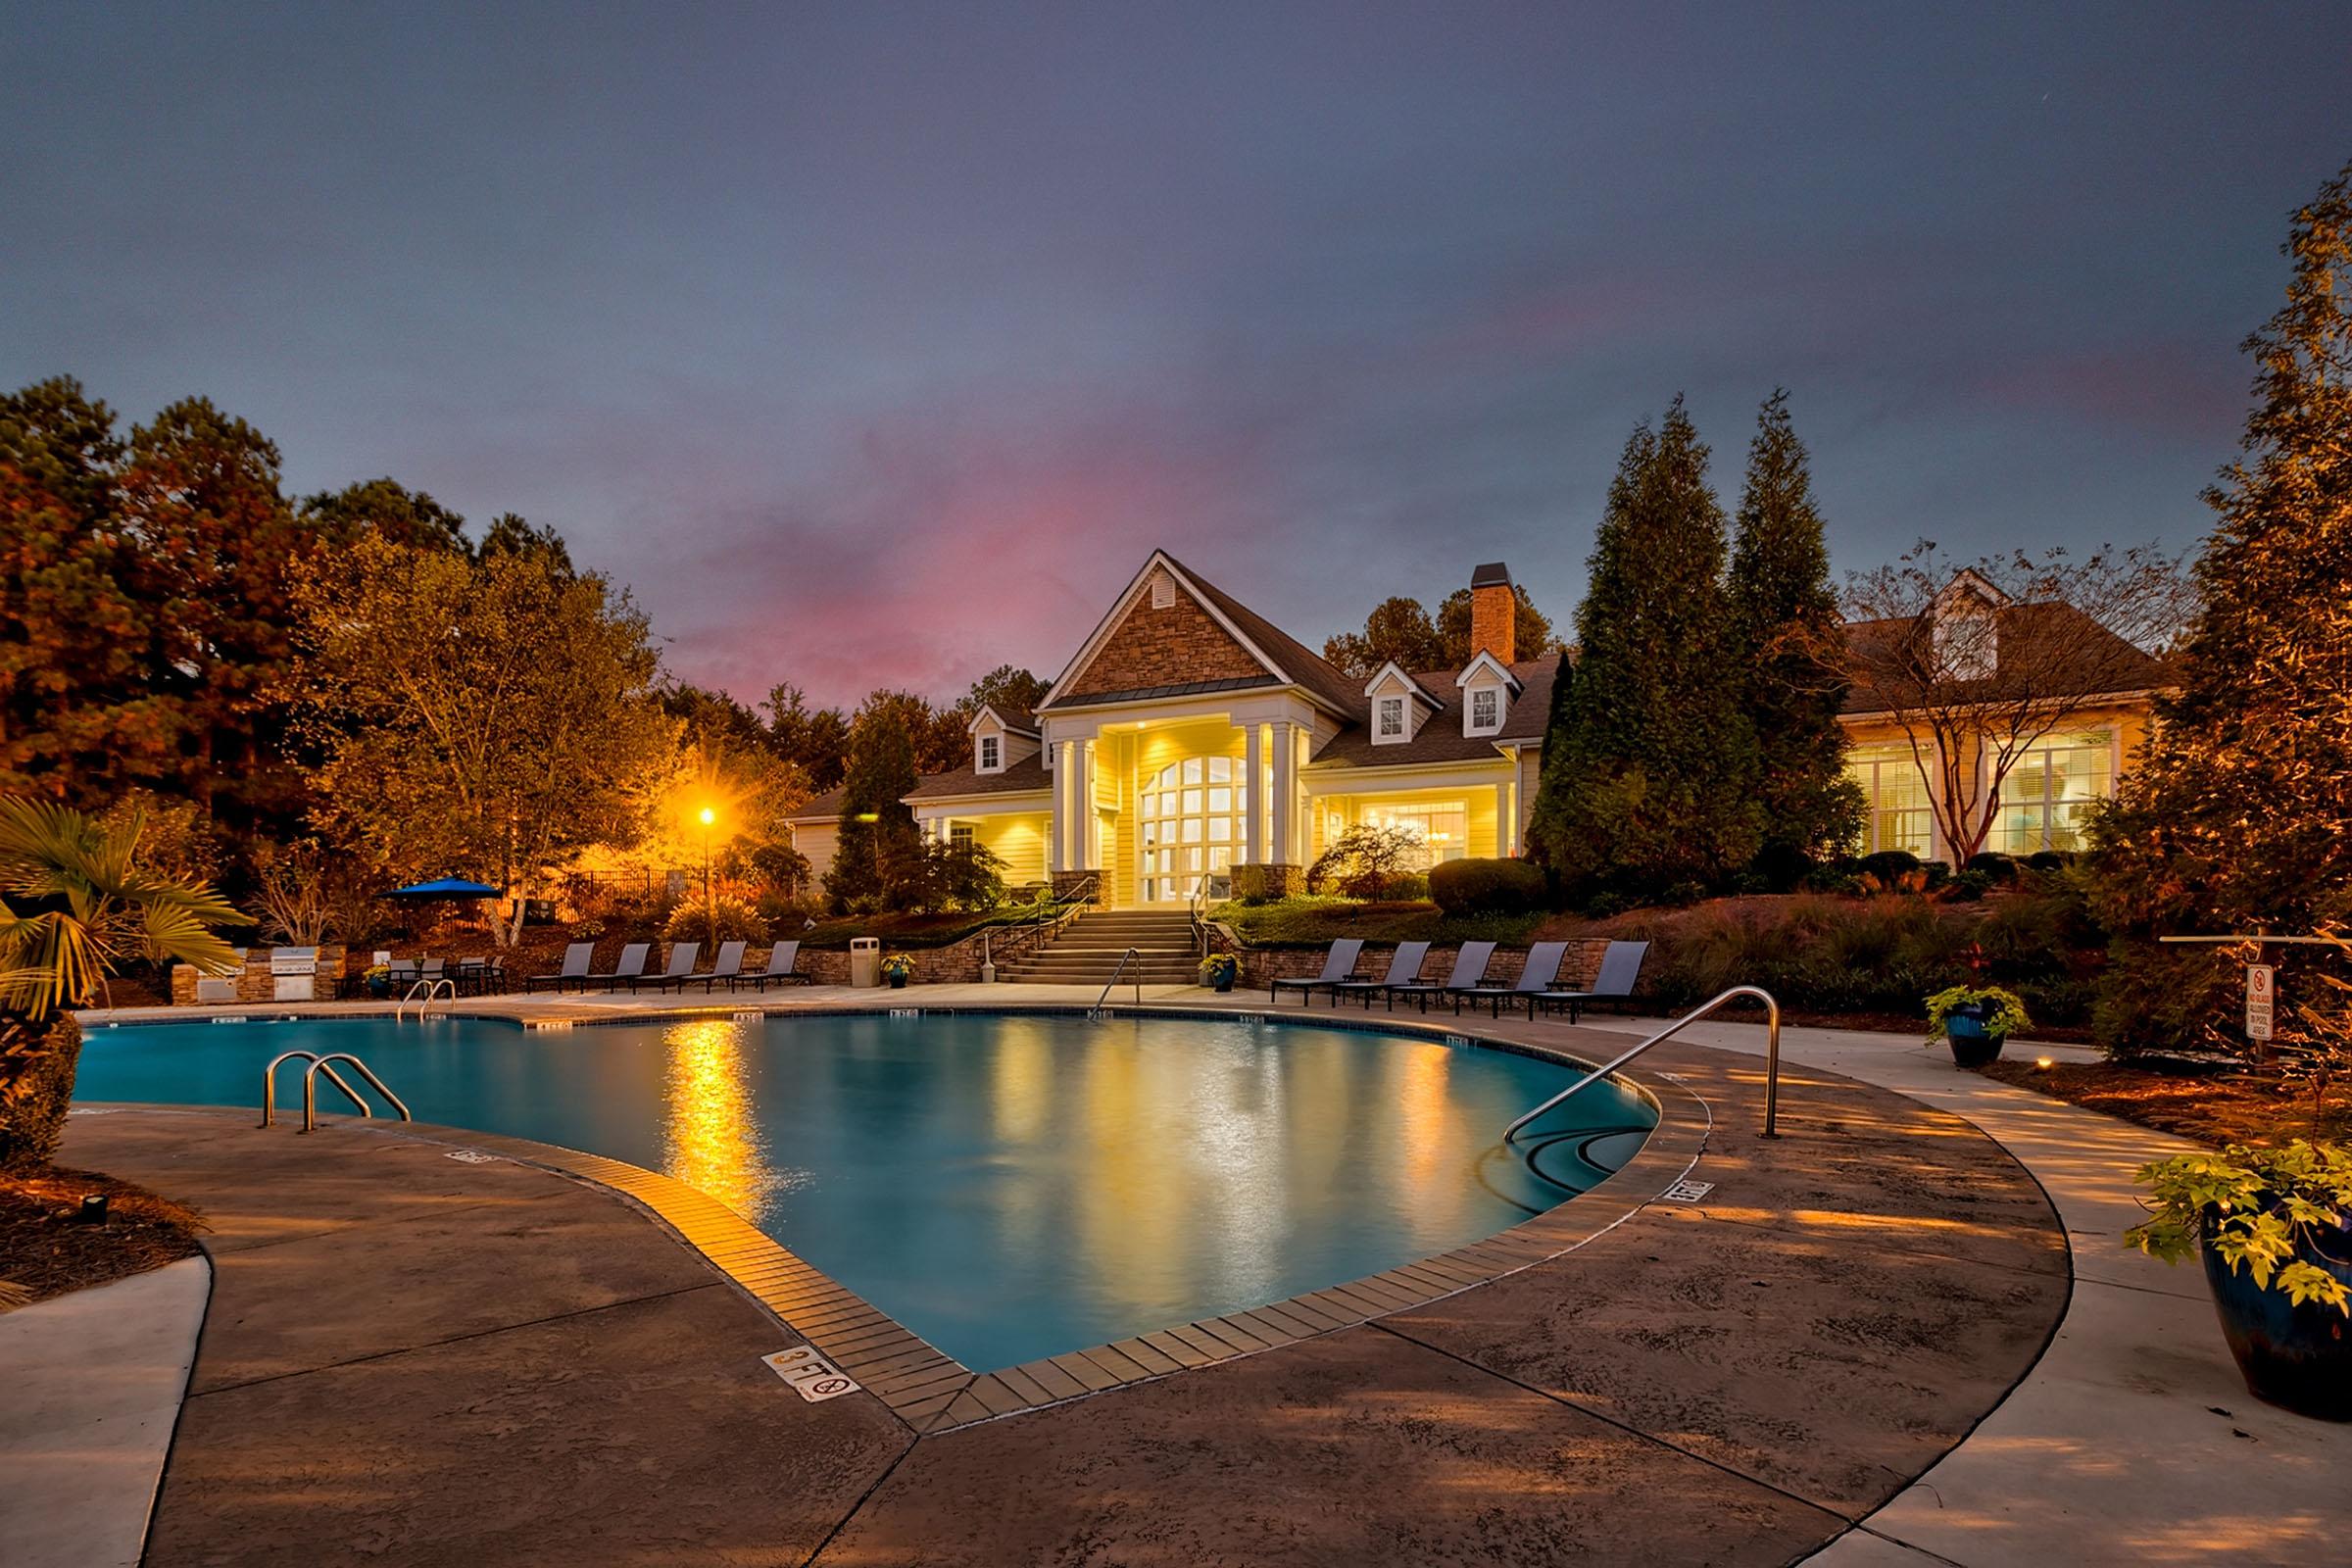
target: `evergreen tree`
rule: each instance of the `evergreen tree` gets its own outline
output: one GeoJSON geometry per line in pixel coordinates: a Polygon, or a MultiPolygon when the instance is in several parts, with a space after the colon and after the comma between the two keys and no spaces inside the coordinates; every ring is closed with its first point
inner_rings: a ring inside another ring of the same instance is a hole
{"type": "MultiPolygon", "coordinates": [[[[2177,662],[2179,695],[2162,704],[2146,754],[2093,826],[2095,905],[2116,940],[2097,1018],[2102,1041],[2115,1049],[2233,1047],[2240,1037],[2233,1013],[2243,955],[2219,948],[2159,947],[2154,938],[2174,934],[2302,933],[2352,923],[2352,165],[2298,213],[2284,253],[2294,264],[2285,306],[2243,345],[2259,367],[2240,455],[2205,497],[2220,518],[2195,570],[2201,609],[2177,662]]],[[[2290,1004],[2323,1004],[2313,949],[2271,950],[2286,963],[2279,994],[2290,1004]]]]}
{"type": "Polygon", "coordinates": [[[1721,884],[1751,862],[1762,840],[1754,732],[1740,706],[1740,671],[1726,655],[1731,629],[1724,591],[1725,518],[1706,478],[1707,456],[1678,395],[1657,431],[1639,427],[1625,448],[1590,564],[1590,587],[1577,618],[1580,650],[1574,696],[1548,741],[1532,831],[1536,850],[1571,898],[1683,896],[1721,884]]]}
{"type": "Polygon", "coordinates": [[[1843,634],[1821,519],[1812,499],[1806,450],[1793,431],[1785,388],[1764,403],[1749,455],[1728,587],[1733,648],[1746,676],[1746,710],[1757,739],[1763,839],[1755,869],[1774,887],[1789,886],[1811,863],[1846,849],[1861,832],[1865,804],[1860,790],[1843,772],[1844,739],[1838,717],[1844,692],[1838,654],[1843,634]]]}
{"type": "Polygon", "coordinates": [[[301,503],[301,517],[318,534],[338,544],[348,544],[361,534],[370,532],[409,548],[465,551],[464,516],[439,505],[427,492],[410,490],[388,476],[310,496],[301,503]]]}
{"type": "Polygon", "coordinates": [[[905,694],[878,690],[867,699],[851,729],[844,772],[841,816],[832,864],[823,882],[827,902],[837,909],[847,909],[884,895],[887,867],[912,848],[916,838],[911,809],[902,801],[917,784],[916,737],[909,722],[909,704],[921,705],[905,694]]]}
{"type": "Polygon", "coordinates": [[[499,555],[536,556],[544,559],[552,569],[561,574],[568,575],[577,573],[565,543],[555,527],[529,524],[521,515],[510,512],[501,514],[489,526],[475,553],[477,561],[499,555]]]}

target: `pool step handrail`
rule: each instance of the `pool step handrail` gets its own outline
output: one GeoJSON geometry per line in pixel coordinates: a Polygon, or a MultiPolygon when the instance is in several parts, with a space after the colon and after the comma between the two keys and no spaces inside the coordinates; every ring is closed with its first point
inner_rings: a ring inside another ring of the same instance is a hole
{"type": "MultiPolygon", "coordinates": [[[[336,1061],[347,1062],[392,1106],[402,1121],[413,1122],[415,1118],[406,1103],[357,1055],[347,1053],[334,1053],[317,1058],[306,1072],[304,1083],[304,1133],[315,1131],[317,1126],[316,1094],[316,1077],[322,1069],[331,1072],[331,1064],[336,1061]]],[[[364,1113],[373,1116],[363,1104],[364,1113]]]]}
{"type": "MultiPolygon", "coordinates": [[[[313,1092],[305,1098],[315,1098],[315,1091],[310,1083],[310,1075],[320,1070],[321,1060],[319,1054],[304,1050],[290,1050],[271,1059],[265,1068],[261,1128],[270,1128],[274,1122],[274,1073],[278,1066],[292,1058],[301,1058],[312,1064],[306,1075],[306,1088],[313,1092]]],[[[372,1109],[331,1066],[323,1068],[326,1077],[336,1085],[365,1117],[373,1117],[372,1109]]]]}
{"type": "Polygon", "coordinates": [[[416,1001],[418,1004],[417,1018],[422,1021],[432,1001],[443,996],[452,1003],[457,997],[455,981],[446,977],[424,977],[416,982],[396,1005],[395,1021],[400,1023],[410,1001],[416,1001]]]}
{"type": "Polygon", "coordinates": [[[1137,973],[1134,981],[1136,1005],[1141,1004],[1141,952],[1139,948],[1132,946],[1126,949],[1099,997],[1094,1011],[1102,1010],[1111,990],[1115,987],[1131,960],[1137,962],[1137,973]]]}
{"type": "Polygon", "coordinates": [[[1607,1078],[1638,1057],[1732,1001],[1749,997],[1762,1003],[1767,1010],[1767,1090],[1763,1137],[1777,1138],[1777,1101],[1781,1033],[1781,1009],[1772,995],[1760,987],[1744,985],[1731,988],[1662,1029],[1512,1122],[1504,1131],[1502,1143],[1511,1145],[1518,1134],[1536,1119],[1601,1079],[1607,1078]]]}

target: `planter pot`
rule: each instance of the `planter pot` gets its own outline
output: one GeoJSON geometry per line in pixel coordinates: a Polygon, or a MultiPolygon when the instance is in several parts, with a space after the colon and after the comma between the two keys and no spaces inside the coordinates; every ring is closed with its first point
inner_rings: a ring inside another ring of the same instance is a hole
{"type": "MultiPolygon", "coordinates": [[[[2283,1292],[2258,1287],[2248,1271],[2232,1272],[2208,1244],[2201,1250],[2206,1277],[2223,1330],[2250,1393],[2265,1401],[2308,1417],[2340,1422],[2352,1421],[2352,1319],[2323,1302],[2292,1303],[2283,1292]]],[[[2322,1233],[2323,1251],[2303,1243],[2297,1256],[2352,1286],[2352,1231],[2340,1228],[2322,1233]]]]}
{"type": "Polygon", "coordinates": [[[369,997],[380,1000],[389,998],[391,994],[391,985],[389,979],[384,977],[369,977],[365,984],[369,997]]]}
{"type": "Polygon", "coordinates": [[[1945,1023],[1947,1040],[1957,1068],[1970,1069],[1984,1066],[1999,1057],[2005,1038],[1987,1031],[1981,1015],[1981,1006],[1955,1011],[1947,1016],[1945,1023]]]}
{"type": "Polygon", "coordinates": [[[1222,994],[1230,994],[1234,989],[1236,976],[1231,972],[1222,972],[1210,982],[1215,993],[1222,994]]]}
{"type": "Polygon", "coordinates": [[[887,976],[889,985],[893,989],[904,989],[907,983],[907,976],[901,974],[894,973],[887,976]]]}

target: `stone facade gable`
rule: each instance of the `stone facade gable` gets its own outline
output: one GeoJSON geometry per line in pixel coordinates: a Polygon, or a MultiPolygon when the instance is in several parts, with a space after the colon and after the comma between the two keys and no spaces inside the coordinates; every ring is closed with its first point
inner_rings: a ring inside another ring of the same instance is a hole
{"type": "Polygon", "coordinates": [[[1273,681],[1273,673],[1226,631],[1191,594],[1168,578],[1174,590],[1166,606],[1154,608],[1154,584],[1147,583],[1089,662],[1065,682],[1066,691],[1055,698],[1055,707],[1118,693],[1200,682],[1273,681]]]}

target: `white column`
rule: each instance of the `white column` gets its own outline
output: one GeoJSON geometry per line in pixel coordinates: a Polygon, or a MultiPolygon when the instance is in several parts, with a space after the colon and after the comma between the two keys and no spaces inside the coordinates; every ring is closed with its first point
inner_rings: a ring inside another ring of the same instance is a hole
{"type": "Polygon", "coordinates": [[[1497,821],[1497,857],[1508,858],[1517,853],[1516,834],[1517,827],[1513,784],[1506,782],[1495,786],[1497,821]]]}
{"type": "Polygon", "coordinates": [[[1055,774],[1054,839],[1057,870],[1067,872],[1078,868],[1074,852],[1074,797],[1072,781],[1075,770],[1075,745],[1067,739],[1055,742],[1054,770],[1055,774]]]}
{"type": "Polygon", "coordinates": [[[1078,870],[1100,870],[1097,841],[1098,817],[1095,805],[1095,743],[1090,741],[1078,745],[1075,788],[1078,799],[1076,817],[1078,829],[1078,870]]]}
{"type": "Polygon", "coordinates": [[[1240,858],[1243,863],[1261,864],[1265,862],[1265,788],[1262,774],[1263,753],[1260,725],[1254,721],[1247,726],[1245,737],[1244,843],[1240,858]]]}
{"type": "Polygon", "coordinates": [[[1273,835],[1272,863],[1297,864],[1296,841],[1297,794],[1297,752],[1294,724],[1289,721],[1275,721],[1272,726],[1274,760],[1272,829],[1273,835]]]}

